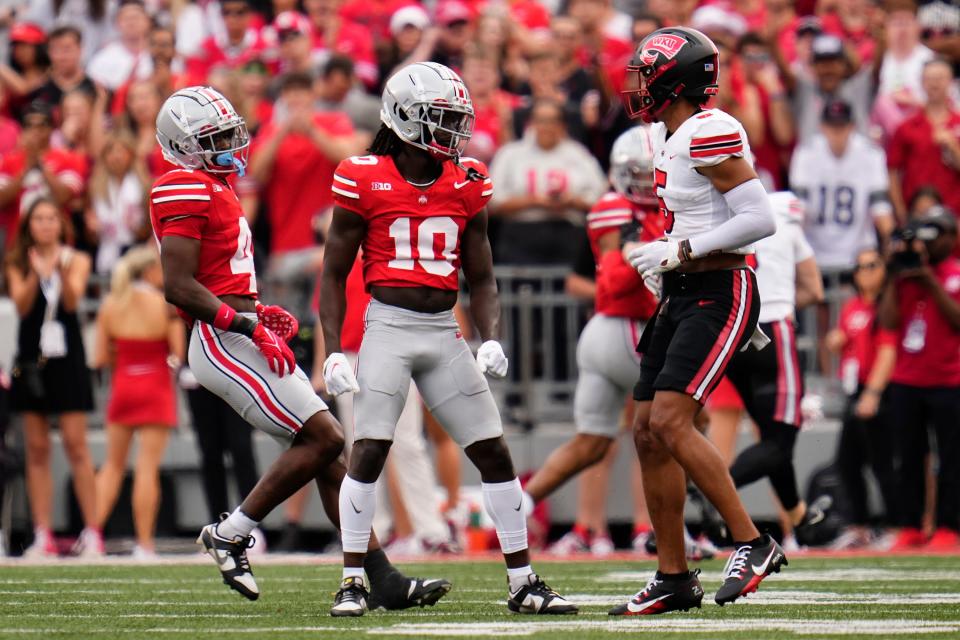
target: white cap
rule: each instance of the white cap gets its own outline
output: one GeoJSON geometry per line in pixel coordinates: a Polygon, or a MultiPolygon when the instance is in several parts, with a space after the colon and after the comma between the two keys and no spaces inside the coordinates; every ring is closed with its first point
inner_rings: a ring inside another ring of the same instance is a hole
{"type": "Polygon", "coordinates": [[[402,31],[405,26],[413,26],[421,30],[429,26],[431,22],[427,13],[420,7],[411,5],[403,7],[394,12],[390,20],[389,26],[391,34],[395,36],[402,31]]]}
{"type": "Polygon", "coordinates": [[[715,5],[709,5],[698,8],[691,17],[691,27],[703,32],[724,31],[736,37],[743,35],[747,30],[748,25],[742,16],[734,12],[715,5]]]}

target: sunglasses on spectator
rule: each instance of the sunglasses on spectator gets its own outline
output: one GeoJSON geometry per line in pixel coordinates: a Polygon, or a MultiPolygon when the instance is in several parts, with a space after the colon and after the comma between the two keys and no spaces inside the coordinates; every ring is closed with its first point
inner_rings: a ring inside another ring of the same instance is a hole
{"type": "Polygon", "coordinates": [[[240,9],[222,9],[220,14],[224,17],[237,17],[244,16],[248,14],[248,9],[244,8],[240,9]]]}
{"type": "Polygon", "coordinates": [[[872,261],[863,263],[858,263],[854,268],[854,272],[865,271],[869,271],[873,270],[878,269],[883,266],[882,262],[874,260],[876,261],[872,261]]]}
{"type": "Polygon", "coordinates": [[[742,55],[745,62],[756,64],[762,64],[770,61],[771,57],[768,53],[764,52],[758,52],[754,53],[746,53],[742,55]]]}
{"type": "Polygon", "coordinates": [[[277,36],[278,37],[278,41],[282,43],[293,40],[303,35],[300,31],[295,30],[291,29],[292,30],[284,30],[279,32],[277,36]]]}

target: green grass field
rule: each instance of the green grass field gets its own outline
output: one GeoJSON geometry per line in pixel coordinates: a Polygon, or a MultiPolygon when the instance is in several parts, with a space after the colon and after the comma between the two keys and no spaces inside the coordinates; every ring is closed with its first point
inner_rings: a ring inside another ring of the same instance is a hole
{"type": "Polygon", "coordinates": [[[505,589],[502,565],[491,562],[461,562],[402,565],[410,574],[447,577],[455,589],[435,607],[393,613],[373,612],[361,619],[332,619],[327,612],[340,574],[338,566],[308,564],[255,566],[263,596],[256,602],[247,602],[221,584],[213,565],[128,565],[84,566],[65,563],[49,566],[0,565],[0,638],[262,638],[428,638],[511,637],[589,639],[628,634],[656,634],[656,638],[868,638],[889,637],[960,638],[960,557],[887,557],[826,560],[794,558],[784,572],[765,581],[758,593],[722,609],[712,602],[723,562],[704,562],[702,580],[707,593],[702,611],[641,618],[610,618],[605,611],[642,586],[654,566],[649,562],[536,562],[536,566],[551,585],[583,606],[579,616],[535,618],[508,614],[504,602],[505,589]]]}

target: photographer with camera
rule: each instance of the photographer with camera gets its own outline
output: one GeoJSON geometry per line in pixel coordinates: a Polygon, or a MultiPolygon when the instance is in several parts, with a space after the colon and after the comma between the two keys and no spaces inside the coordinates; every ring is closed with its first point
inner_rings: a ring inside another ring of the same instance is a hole
{"type": "Polygon", "coordinates": [[[960,261],[951,255],[957,242],[957,222],[954,213],[942,207],[933,207],[927,214],[914,220],[894,234],[888,266],[888,278],[878,306],[878,316],[883,327],[897,334],[896,362],[889,387],[891,424],[896,425],[895,445],[899,464],[902,503],[899,510],[902,528],[894,545],[898,550],[926,545],[927,550],[953,550],[960,544],[960,407],[960,261]],[[929,430],[935,433],[938,456],[936,530],[928,542],[921,526],[925,500],[925,455],[932,449],[927,442],[929,430]]]}

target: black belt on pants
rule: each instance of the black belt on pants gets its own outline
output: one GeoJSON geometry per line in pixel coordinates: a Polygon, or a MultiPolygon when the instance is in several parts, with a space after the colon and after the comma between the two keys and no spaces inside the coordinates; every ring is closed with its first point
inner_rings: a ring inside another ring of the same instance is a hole
{"type": "MultiPolygon", "coordinates": [[[[662,277],[663,288],[662,299],[676,295],[681,296],[685,294],[720,289],[727,290],[730,286],[730,275],[736,269],[724,269],[689,273],[674,271],[665,272],[662,277]]],[[[745,267],[738,267],[745,270],[745,267]]]]}

